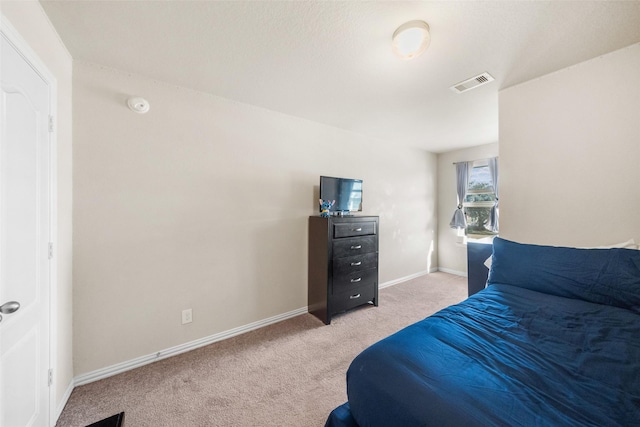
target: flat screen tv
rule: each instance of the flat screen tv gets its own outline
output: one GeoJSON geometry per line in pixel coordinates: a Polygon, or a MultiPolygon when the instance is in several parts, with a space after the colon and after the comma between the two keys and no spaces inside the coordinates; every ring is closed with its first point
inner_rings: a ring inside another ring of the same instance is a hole
{"type": "Polygon", "coordinates": [[[320,198],[323,200],[335,200],[335,204],[330,208],[330,212],[346,213],[353,212],[362,211],[362,197],[363,193],[362,188],[363,181],[359,179],[338,178],[334,177],[320,176],[320,198]]]}

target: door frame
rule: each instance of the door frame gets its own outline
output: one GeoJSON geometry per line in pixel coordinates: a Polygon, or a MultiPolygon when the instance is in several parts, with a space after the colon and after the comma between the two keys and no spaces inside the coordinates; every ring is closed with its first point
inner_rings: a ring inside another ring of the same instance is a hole
{"type": "Polygon", "coordinates": [[[49,89],[49,106],[50,118],[49,147],[50,151],[49,170],[50,219],[49,240],[53,249],[49,264],[49,317],[48,321],[49,345],[49,371],[52,379],[49,385],[48,420],[49,426],[55,426],[59,413],[56,403],[57,371],[56,373],[57,359],[57,261],[58,256],[57,249],[57,108],[57,81],[48,68],[17,30],[13,27],[4,15],[0,13],[0,37],[4,37],[19,53],[24,59],[46,83],[49,89]]]}

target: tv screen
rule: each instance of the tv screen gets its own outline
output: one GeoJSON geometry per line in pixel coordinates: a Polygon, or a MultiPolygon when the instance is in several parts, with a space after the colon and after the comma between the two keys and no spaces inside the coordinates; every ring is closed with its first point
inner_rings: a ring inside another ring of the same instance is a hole
{"type": "Polygon", "coordinates": [[[330,209],[331,212],[347,212],[362,211],[362,180],[356,179],[341,178],[320,176],[320,198],[323,200],[335,200],[335,204],[330,209]]]}

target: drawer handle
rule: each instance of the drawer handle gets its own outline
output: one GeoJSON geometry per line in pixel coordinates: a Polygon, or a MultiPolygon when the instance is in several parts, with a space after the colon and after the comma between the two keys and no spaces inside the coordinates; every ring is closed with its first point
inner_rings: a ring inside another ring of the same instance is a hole
{"type": "Polygon", "coordinates": [[[352,279],[350,280],[351,282],[352,283],[356,283],[361,281],[363,279],[360,277],[356,279],[352,279]]]}
{"type": "Polygon", "coordinates": [[[352,295],[348,298],[352,299],[356,299],[360,297],[362,295],[360,294],[355,294],[357,295],[352,295]]]}
{"type": "Polygon", "coordinates": [[[351,246],[350,249],[354,250],[361,249],[362,247],[362,245],[357,245],[355,246],[351,246]]]}
{"type": "Polygon", "coordinates": [[[361,232],[362,230],[362,228],[354,228],[356,229],[352,229],[352,231],[357,232],[361,232]]]}
{"type": "Polygon", "coordinates": [[[362,265],[362,262],[360,261],[358,262],[353,262],[349,265],[354,266],[358,266],[362,265]]]}

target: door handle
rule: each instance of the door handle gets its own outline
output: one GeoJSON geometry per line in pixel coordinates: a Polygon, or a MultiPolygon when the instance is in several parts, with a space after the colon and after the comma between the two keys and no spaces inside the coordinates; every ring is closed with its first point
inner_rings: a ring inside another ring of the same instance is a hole
{"type": "Polygon", "coordinates": [[[16,301],[10,301],[0,306],[0,313],[5,314],[10,314],[16,312],[20,307],[20,303],[16,301]]]}

